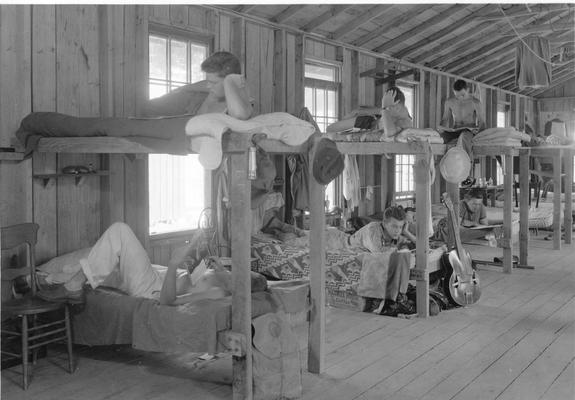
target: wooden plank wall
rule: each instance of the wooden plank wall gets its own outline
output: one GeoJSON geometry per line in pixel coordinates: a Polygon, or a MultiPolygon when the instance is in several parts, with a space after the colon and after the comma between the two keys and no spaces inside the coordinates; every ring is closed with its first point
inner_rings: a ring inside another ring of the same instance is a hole
{"type": "MultiPolygon", "coordinates": [[[[360,73],[376,66],[379,60],[374,56],[312,38],[300,33],[285,30],[206,7],[191,5],[62,5],[0,5],[0,93],[0,147],[10,146],[19,121],[31,111],[55,111],[78,116],[138,116],[138,104],[147,98],[147,33],[149,23],[171,26],[213,37],[214,50],[231,50],[244,62],[248,86],[256,101],[256,110],[261,113],[276,111],[299,112],[304,103],[303,66],[306,57],[337,62],[342,68],[340,114],[344,115],[360,105],[380,105],[382,88],[375,87],[373,78],[359,77],[360,73]]],[[[19,162],[1,161],[0,166],[0,224],[6,225],[33,220],[41,225],[38,249],[38,260],[90,245],[112,221],[122,220],[131,225],[142,242],[150,248],[154,245],[148,241],[147,156],[55,154],[35,154],[32,159],[19,162]],[[110,171],[108,177],[86,179],[80,186],[68,178],[48,182],[31,178],[33,174],[56,172],[66,165],[87,164],[110,171]]],[[[420,127],[433,127],[439,123],[444,100],[450,95],[454,77],[423,70],[420,98],[423,106],[420,127]]],[[[363,200],[359,211],[362,216],[382,210],[387,194],[389,163],[384,157],[361,157],[359,165],[364,170],[361,186],[374,185],[377,194],[372,201],[363,200]]],[[[535,103],[519,96],[511,101],[517,123],[523,124],[525,115],[534,120],[535,103]]],[[[482,97],[492,121],[496,109],[497,93],[480,86],[482,97]]],[[[153,251],[163,260],[166,252],[160,247],[175,244],[163,239],[153,251]]],[[[438,199],[442,188],[436,183],[433,199],[438,199]]]]}

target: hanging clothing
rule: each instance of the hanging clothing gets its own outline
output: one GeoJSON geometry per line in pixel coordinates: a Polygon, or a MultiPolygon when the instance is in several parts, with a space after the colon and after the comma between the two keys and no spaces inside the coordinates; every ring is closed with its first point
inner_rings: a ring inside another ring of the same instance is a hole
{"type": "Polygon", "coordinates": [[[524,39],[519,45],[517,49],[516,64],[515,72],[517,84],[521,90],[528,88],[544,88],[550,85],[552,73],[552,68],[550,54],[550,45],[547,39],[539,37],[529,37],[524,39]]]}
{"type": "Polygon", "coordinates": [[[346,154],[344,159],[343,184],[343,194],[349,205],[349,209],[359,206],[360,196],[360,176],[357,161],[357,156],[346,154]]]}
{"type": "Polygon", "coordinates": [[[290,155],[287,159],[289,169],[291,174],[290,179],[292,202],[292,209],[302,210],[309,209],[309,181],[308,170],[309,166],[308,157],[303,155],[290,155]]]}

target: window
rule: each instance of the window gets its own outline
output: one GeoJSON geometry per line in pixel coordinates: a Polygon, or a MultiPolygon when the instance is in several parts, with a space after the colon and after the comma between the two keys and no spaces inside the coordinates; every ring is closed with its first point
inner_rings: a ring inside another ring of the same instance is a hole
{"type": "MultiPolygon", "coordinates": [[[[206,178],[207,174],[199,163],[197,155],[175,156],[160,154],[150,154],[149,159],[149,231],[151,235],[197,228],[200,215],[205,206],[205,196],[209,182],[206,178]]],[[[202,61],[207,57],[209,50],[209,42],[179,35],[155,32],[149,34],[149,97],[153,98],[161,96],[178,87],[201,80],[205,78],[200,66],[202,61]]]]}
{"type": "MultiPolygon", "coordinates": [[[[508,107],[504,104],[498,104],[497,109],[497,127],[503,128],[509,126],[509,114],[508,107]]],[[[501,185],[504,181],[504,177],[503,170],[500,163],[498,161],[496,164],[496,182],[501,185]]]]}
{"type": "MultiPolygon", "coordinates": [[[[337,65],[312,61],[306,61],[305,66],[305,105],[310,112],[321,131],[325,132],[328,125],[337,121],[339,114],[338,106],[339,100],[340,74],[340,67],[337,65]]],[[[335,180],[328,184],[325,191],[326,197],[326,205],[330,208],[337,205],[336,190],[336,181],[335,180]]]]}
{"type": "MultiPolygon", "coordinates": [[[[413,165],[415,161],[415,155],[395,155],[395,200],[398,201],[410,200],[415,198],[415,186],[413,176],[413,165]]],[[[415,124],[416,98],[416,93],[415,86],[402,84],[395,85],[402,91],[405,97],[405,105],[415,124]]]]}

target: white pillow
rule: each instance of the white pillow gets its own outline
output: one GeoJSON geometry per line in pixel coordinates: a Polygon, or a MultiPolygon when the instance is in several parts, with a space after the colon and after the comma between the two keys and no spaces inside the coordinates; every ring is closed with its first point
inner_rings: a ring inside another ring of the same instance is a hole
{"type": "Polygon", "coordinates": [[[314,125],[284,112],[277,112],[260,115],[245,121],[237,119],[223,113],[211,113],[195,116],[188,121],[185,128],[186,134],[191,137],[191,149],[200,154],[199,161],[205,169],[215,169],[220,165],[222,157],[221,140],[223,133],[229,130],[239,133],[253,134],[258,133],[265,133],[269,138],[279,140],[291,146],[303,144],[315,131],[314,125]]]}

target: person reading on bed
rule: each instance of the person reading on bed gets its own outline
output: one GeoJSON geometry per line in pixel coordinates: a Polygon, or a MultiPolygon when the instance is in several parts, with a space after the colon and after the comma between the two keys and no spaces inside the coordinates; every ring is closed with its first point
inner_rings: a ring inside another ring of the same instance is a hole
{"type": "MultiPolygon", "coordinates": [[[[483,193],[480,188],[472,188],[465,193],[463,199],[459,204],[459,233],[461,241],[465,243],[475,239],[481,239],[486,237],[489,232],[486,207],[483,203],[483,193]],[[484,227],[486,229],[478,229],[484,227]]],[[[433,239],[446,243],[451,250],[455,245],[454,239],[451,233],[451,227],[447,218],[445,217],[438,222],[438,228],[435,233],[433,239]]]]}
{"type": "Polygon", "coordinates": [[[192,239],[190,245],[175,251],[167,267],[152,265],[147,253],[127,224],[118,222],[111,225],[102,235],[96,243],[75,262],[71,263],[60,272],[58,278],[63,284],[47,290],[39,290],[38,295],[48,300],[60,300],[79,299],[86,281],[93,288],[104,286],[118,289],[131,296],[155,299],[164,305],[176,305],[193,302],[203,299],[217,299],[230,295],[231,281],[231,273],[214,259],[209,262],[211,265],[198,274],[190,274],[187,270],[178,268],[191,253],[190,247],[198,249],[193,264],[201,263],[207,254],[207,249],[198,246],[198,236],[192,239]]]}
{"type": "MultiPolygon", "coordinates": [[[[482,103],[470,93],[467,83],[463,80],[459,79],[454,82],[453,87],[454,96],[447,99],[444,106],[444,111],[441,122],[437,129],[446,144],[452,144],[456,143],[464,149],[469,156],[472,164],[474,160],[472,148],[472,140],[474,135],[485,128],[485,119],[483,115],[483,110],[482,103]]],[[[472,186],[473,182],[472,177],[469,177],[461,183],[467,187],[472,186]]],[[[470,168],[471,174],[474,169],[470,168]]]]}
{"type": "MultiPolygon", "coordinates": [[[[392,206],[385,209],[382,222],[370,222],[348,238],[349,247],[363,247],[372,252],[389,252],[390,250],[409,251],[411,240],[405,235],[406,219],[405,210],[400,206],[392,206]]],[[[387,282],[383,307],[379,307],[382,299],[370,298],[365,298],[364,312],[373,312],[379,309],[380,315],[396,316],[400,314],[410,314],[415,312],[415,306],[406,296],[409,280],[410,263],[408,258],[390,256],[387,275],[387,282]]]]}

